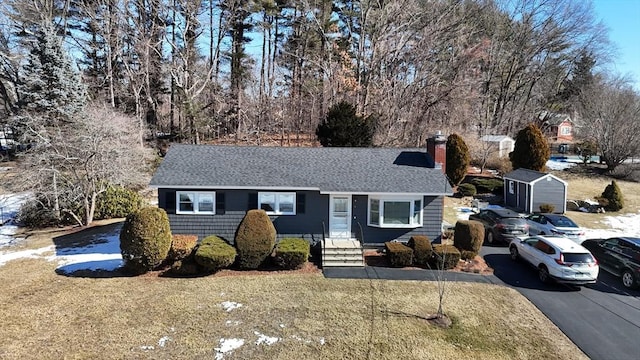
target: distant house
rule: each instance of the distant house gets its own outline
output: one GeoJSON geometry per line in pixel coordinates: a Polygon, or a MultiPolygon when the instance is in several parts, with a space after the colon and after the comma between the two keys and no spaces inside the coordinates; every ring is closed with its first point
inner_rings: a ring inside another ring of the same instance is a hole
{"type": "Polygon", "coordinates": [[[515,143],[514,139],[506,135],[486,135],[481,138],[483,142],[487,143],[489,147],[489,151],[487,155],[491,156],[506,157],[514,150],[515,143]]]}
{"type": "Polygon", "coordinates": [[[264,209],[271,218],[279,237],[302,237],[312,242],[333,239],[351,240],[366,244],[380,244],[392,240],[407,241],[413,235],[425,235],[432,239],[440,237],[443,214],[444,196],[452,194],[452,189],[444,173],[446,154],[446,137],[440,135],[430,140],[426,149],[363,148],[250,147],[172,144],[149,185],[158,189],[158,205],[168,213],[172,232],[176,234],[197,234],[200,238],[215,234],[233,243],[235,231],[248,209],[264,209]]]}
{"type": "Polygon", "coordinates": [[[567,188],[567,183],[561,179],[551,174],[520,168],[509,173],[504,176],[504,192],[503,196],[505,205],[518,211],[529,213],[539,212],[541,204],[552,204],[555,208],[554,213],[564,213],[566,210],[567,188]]]}
{"type": "Polygon", "coordinates": [[[543,111],[540,116],[540,120],[542,124],[541,128],[544,134],[550,142],[572,142],[574,139],[575,125],[571,118],[568,114],[560,114],[543,111]]]}

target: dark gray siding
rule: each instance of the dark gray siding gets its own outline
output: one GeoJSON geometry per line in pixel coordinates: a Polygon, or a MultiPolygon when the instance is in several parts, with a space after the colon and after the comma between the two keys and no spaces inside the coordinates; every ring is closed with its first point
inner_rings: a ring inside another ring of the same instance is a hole
{"type": "Polygon", "coordinates": [[[565,204],[565,192],[566,190],[564,184],[560,181],[552,177],[547,177],[533,184],[532,188],[533,192],[532,200],[533,204],[532,211],[538,213],[540,204],[550,204],[554,205],[556,213],[563,213],[565,204]]]}
{"type": "MultiPolygon", "coordinates": [[[[250,194],[257,194],[258,191],[242,190],[220,190],[212,189],[206,191],[216,191],[216,198],[220,194],[224,194],[224,214],[217,210],[215,215],[204,215],[176,214],[175,194],[177,190],[159,188],[158,193],[158,205],[167,211],[171,226],[172,234],[195,234],[201,239],[209,235],[215,235],[225,238],[228,242],[233,243],[235,232],[250,205],[250,194]]],[[[317,192],[311,192],[303,191],[296,194],[304,194],[305,198],[304,214],[299,212],[294,216],[270,216],[279,238],[288,237],[302,237],[312,242],[321,240],[323,232],[323,223],[328,227],[328,195],[322,195],[317,192]]]]}
{"type": "Polygon", "coordinates": [[[408,241],[411,236],[416,235],[427,235],[432,241],[439,238],[441,234],[443,209],[444,200],[443,196],[431,197],[424,197],[423,202],[423,227],[412,229],[389,229],[367,226],[368,197],[364,195],[352,196],[353,208],[352,233],[365,244],[381,244],[387,241],[395,240],[402,241],[408,241]]]}
{"type": "Polygon", "coordinates": [[[517,182],[516,182],[512,180],[505,180],[504,183],[504,192],[505,196],[504,200],[505,206],[509,207],[516,208],[518,204],[517,201],[518,197],[517,186],[517,182]],[[514,183],[513,187],[514,191],[513,195],[509,190],[510,189],[509,184],[510,182],[514,183]]]}

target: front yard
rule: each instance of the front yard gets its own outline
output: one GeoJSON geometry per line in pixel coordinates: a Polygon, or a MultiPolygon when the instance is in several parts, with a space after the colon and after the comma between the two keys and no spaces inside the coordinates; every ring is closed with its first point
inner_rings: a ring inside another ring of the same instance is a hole
{"type": "Polygon", "coordinates": [[[451,329],[442,329],[428,323],[424,318],[438,310],[436,283],[404,281],[328,280],[318,274],[254,275],[190,278],[164,278],[151,275],[137,277],[81,278],[56,275],[54,264],[43,259],[21,259],[11,261],[0,267],[0,280],[4,285],[0,298],[0,359],[45,358],[114,358],[317,359],[443,359],[584,358],[581,352],[539,311],[516,291],[505,287],[451,282],[445,301],[445,311],[454,321],[451,329]]]}

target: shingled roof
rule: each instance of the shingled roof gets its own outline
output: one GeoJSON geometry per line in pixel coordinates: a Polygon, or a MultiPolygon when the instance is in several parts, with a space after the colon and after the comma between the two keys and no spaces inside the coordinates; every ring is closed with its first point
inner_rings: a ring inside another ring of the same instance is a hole
{"type": "Polygon", "coordinates": [[[374,148],[313,148],[291,147],[253,147],[173,144],[152,179],[150,185],[159,188],[269,189],[276,190],[318,190],[322,192],[365,193],[406,193],[431,195],[452,194],[452,189],[441,169],[433,169],[433,161],[424,149],[374,148]]]}

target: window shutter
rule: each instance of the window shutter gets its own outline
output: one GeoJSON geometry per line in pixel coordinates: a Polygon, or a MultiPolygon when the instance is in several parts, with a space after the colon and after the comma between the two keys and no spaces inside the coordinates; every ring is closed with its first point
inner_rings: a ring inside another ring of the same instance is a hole
{"type": "Polygon", "coordinates": [[[225,193],[221,192],[216,192],[216,206],[215,213],[221,215],[225,214],[225,193]]]}
{"type": "Polygon", "coordinates": [[[302,193],[298,193],[297,195],[296,193],[296,213],[299,214],[304,214],[305,212],[305,206],[306,198],[306,194],[302,193]]]}
{"type": "Polygon", "coordinates": [[[165,194],[165,211],[170,214],[175,214],[176,212],[176,191],[166,191],[165,194]]]}
{"type": "Polygon", "coordinates": [[[248,208],[249,210],[254,209],[258,209],[258,193],[249,193],[248,206],[248,208]]]}

